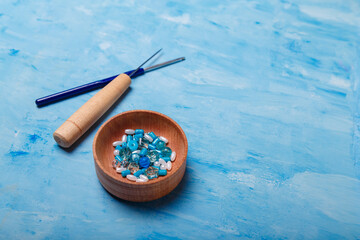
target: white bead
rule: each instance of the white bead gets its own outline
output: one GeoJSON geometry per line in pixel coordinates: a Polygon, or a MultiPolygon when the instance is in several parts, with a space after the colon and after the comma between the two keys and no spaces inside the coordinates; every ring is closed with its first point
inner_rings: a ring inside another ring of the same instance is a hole
{"type": "Polygon", "coordinates": [[[122,137],[122,142],[126,142],[127,141],[127,137],[128,136],[124,135],[122,137]]]}
{"type": "Polygon", "coordinates": [[[161,165],[165,165],[166,163],[167,162],[163,159],[161,158],[160,157],[159,162],[161,165]]]}
{"type": "Polygon", "coordinates": [[[162,164],[161,163],[160,170],[166,170],[167,168],[167,164],[164,165],[162,164]]]}
{"type": "Polygon", "coordinates": [[[176,157],[176,153],[174,150],[171,154],[171,158],[170,156],[171,161],[174,161],[176,157]]]}
{"type": "Polygon", "coordinates": [[[119,154],[119,150],[114,150],[114,156],[120,155],[119,154]]]}
{"type": "Polygon", "coordinates": [[[146,182],[149,180],[148,177],[142,174],[139,176],[139,178],[144,180],[146,182]]]}
{"type": "Polygon", "coordinates": [[[154,141],[153,140],[153,138],[149,135],[146,133],[144,134],[144,138],[148,140],[150,142],[154,141]]]}
{"type": "Polygon", "coordinates": [[[136,182],[147,182],[143,179],[136,179],[136,182]]]}
{"type": "Polygon", "coordinates": [[[128,177],[126,178],[132,181],[136,181],[137,179],[137,177],[131,174],[129,174],[125,177],[128,177]]]}
{"type": "Polygon", "coordinates": [[[116,170],[117,173],[122,173],[120,172],[124,171],[128,169],[121,167],[117,167],[116,170]]]}
{"type": "Polygon", "coordinates": [[[133,154],[139,154],[140,152],[140,150],[136,150],[131,153],[133,154]]]}
{"type": "Polygon", "coordinates": [[[124,142],[120,141],[116,141],[114,142],[113,143],[114,148],[115,147],[122,144],[124,142]]]}
{"type": "Polygon", "coordinates": [[[168,140],[164,137],[160,136],[159,139],[167,144],[168,142],[168,140]]]}
{"type": "Polygon", "coordinates": [[[155,166],[159,167],[160,165],[159,161],[155,161],[154,163],[154,167],[155,166]]]}
{"type": "Polygon", "coordinates": [[[125,132],[125,134],[132,135],[135,133],[135,130],[131,129],[126,129],[125,132]]]}
{"type": "Polygon", "coordinates": [[[172,163],[173,162],[169,161],[167,163],[167,170],[171,170],[172,168],[172,163]]]}

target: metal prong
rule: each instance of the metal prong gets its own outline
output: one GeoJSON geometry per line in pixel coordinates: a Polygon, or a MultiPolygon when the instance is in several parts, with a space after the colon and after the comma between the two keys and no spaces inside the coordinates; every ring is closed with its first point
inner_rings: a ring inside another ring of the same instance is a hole
{"type": "Polygon", "coordinates": [[[178,62],[186,60],[185,59],[185,57],[179,57],[181,58],[177,58],[166,62],[151,66],[147,68],[144,68],[144,71],[145,73],[148,72],[164,67],[178,62]]]}
{"type": "Polygon", "coordinates": [[[130,77],[133,75],[145,64],[156,55],[162,50],[162,48],[159,50],[150,57],[139,66],[136,70],[132,72],[129,76],[130,77]]]}

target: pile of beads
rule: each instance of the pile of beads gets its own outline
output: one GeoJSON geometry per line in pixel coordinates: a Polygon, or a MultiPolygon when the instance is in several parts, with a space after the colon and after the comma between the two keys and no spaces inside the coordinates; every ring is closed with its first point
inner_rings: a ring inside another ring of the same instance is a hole
{"type": "Polygon", "coordinates": [[[112,144],[115,148],[114,152],[115,158],[112,163],[113,168],[124,177],[131,181],[142,182],[146,182],[150,179],[156,178],[159,176],[163,176],[167,175],[167,171],[170,171],[172,167],[172,163],[176,157],[176,152],[167,147],[168,140],[164,137],[160,136],[156,136],[153,132],[144,133],[144,129],[126,129],[121,141],[116,141],[112,144]]]}

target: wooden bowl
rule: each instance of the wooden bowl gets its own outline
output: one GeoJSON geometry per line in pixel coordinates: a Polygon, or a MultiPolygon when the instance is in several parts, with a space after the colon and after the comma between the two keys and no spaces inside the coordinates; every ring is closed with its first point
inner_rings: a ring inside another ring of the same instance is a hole
{"type": "Polygon", "coordinates": [[[103,124],[98,131],[95,136],[93,144],[93,153],[96,172],[99,180],[105,189],[112,194],[117,197],[125,200],[137,202],[142,202],[154,200],[163,197],[172,191],[180,182],[185,172],[188,147],[187,139],[182,129],[175,121],[163,114],[157,112],[145,110],[129,111],[116,115],[103,124]],[[168,147],[175,151],[177,156],[166,176],[161,176],[143,183],[137,182],[133,182],[123,177],[113,169],[112,164],[114,157],[113,153],[114,149],[112,143],[121,139],[125,129],[144,129],[145,132],[153,131],[158,136],[163,136],[169,140],[168,147]]]}

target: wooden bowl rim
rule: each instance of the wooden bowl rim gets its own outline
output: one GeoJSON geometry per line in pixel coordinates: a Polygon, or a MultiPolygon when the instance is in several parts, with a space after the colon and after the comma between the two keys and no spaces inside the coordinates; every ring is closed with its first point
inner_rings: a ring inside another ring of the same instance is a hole
{"type": "MultiPolygon", "coordinates": [[[[181,134],[181,138],[184,139],[185,147],[185,153],[182,158],[179,159],[178,153],[175,161],[181,161],[180,167],[186,161],[188,150],[188,142],[185,134],[183,130],[178,123],[166,115],[155,111],[149,110],[129,110],[131,111],[126,111],[118,114],[112,117],[103,124],[101,126],[94,137],[92,151],[93,149],[93,155],[95,162],[96,162],[95,167],[99,167],[102,171],[105,174],[113,180],[119,183],[126,184],[141,186],[156,184],[170,177],[175,174],[176,171],[171,172],[165,176],[162,176],[155,179],[150,180],[147,182],[137,182],[131,181],[126,178],[121,178],[121,180],[115,178],[111,175],[107,173],[100,162],[100,161],[95,150],[95,144],[100,133],[105,126],[115,119],[123,116],[128,114],[139,113],[147,113],[154,114],[160,117],[165,118],[171,122],[173,124],[180,130],[181,134]]],[[[179,167],[177,170],[181,169],[179,167]]]]}

